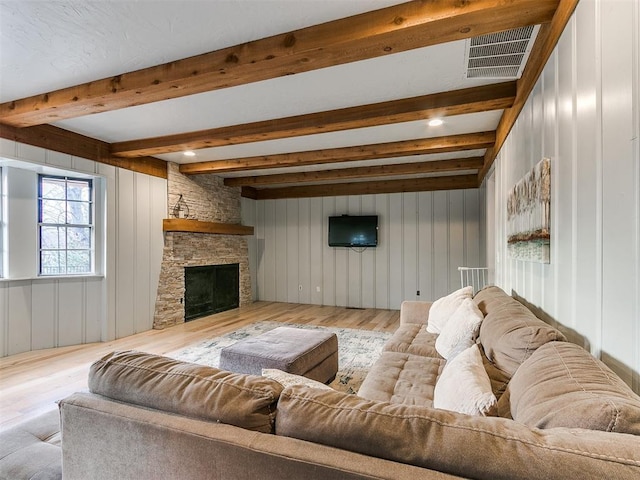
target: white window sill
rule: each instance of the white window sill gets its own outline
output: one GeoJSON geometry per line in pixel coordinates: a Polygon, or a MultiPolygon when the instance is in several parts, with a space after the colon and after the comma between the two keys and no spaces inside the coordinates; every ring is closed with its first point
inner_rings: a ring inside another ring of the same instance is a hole
{"type": "Polygon", "coordinates": [[[29,281],[52,280],[58,280],[81,279],[99,279],[104,278],[104,274],[81,274],[79,275],[51,275],[43,276],[27,277],[5,278],[0,278],[0,282],[12,282],[29,281]]]}

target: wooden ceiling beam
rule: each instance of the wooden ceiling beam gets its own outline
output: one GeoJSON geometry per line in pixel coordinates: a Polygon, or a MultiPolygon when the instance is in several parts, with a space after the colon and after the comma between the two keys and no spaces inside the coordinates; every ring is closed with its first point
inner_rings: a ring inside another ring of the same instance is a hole
{"type": "Polygon", "coordinates": [[[301,29],[140,70],[0,104],[0,123],[20,127],[24,127],[180,97],[338,65],[529,25],[550,22],[560,0],[477,0],[471,1],[449,0],[420,1],[416,0],[382,9],[301,29]]]}
{"type": "Polygon", "coordinates": [[[371,166],[317,171],[242,177],[225,178],[223,183],[227,186],[253,186],[319,182],[350,179],[407,175],[417,175],[435,173],[442,173],[469,170],[479,170],[483,164],[483,157],[466,158],[421,162],[371,166]]]}
{"type": "Polygon", "coordinates": [[[539,31],[525,68],[521,77],[517,82],[517,94],[513,106],[505,110],[497,127],[495,145],[486,152],[484,165],[478,174],[480,184],[484,180],[500,150],[516,121],[560,38],[577,5],[580,0],[560,0],[556,13],[549,24],[542,25],[539,31]]]}
{"type": "Polygon", "coordinates": [[[179,171],[184,174],[218,174],[229,172],[334,163],[418,155],[488,148],[495,143],[495,132],[482,132],[431,138],[401,141],[378,144],[279,154],[184,164],[179,165],[179,171]]]}
{"type": "Polygon", "coordinates": [[[509,108],[513,104],[516,94],[516,81],[490,85],[346,108],[237,125],[172,135],[113,143],[111,153],[117,156],[132,157],[154,155],[228,145],[339,131],[390,124],[509,108]]]}
{"type": "Polygon", "coordinates": [[[114,157],[110,152],[110,145],[102,141],[50,125],[40,125],[32,127],[20,128],[0,124],[0,138],[6,139],[102,163],[166,179],[168,174],[167,169],[167,162],[153,157],[141,157],[133,159],[114,157]]]}
{"type": "Polygon", "coordinates": [[[467,175],[434,177],[399,180],[340,183],[336,184],[257,189],[250,187],[243,187],[242,196],[258,200],[273,199],[318,197],[350,195],[360,195],[390,193],[447,190],[477,188],[477,174],[467,175]]]}

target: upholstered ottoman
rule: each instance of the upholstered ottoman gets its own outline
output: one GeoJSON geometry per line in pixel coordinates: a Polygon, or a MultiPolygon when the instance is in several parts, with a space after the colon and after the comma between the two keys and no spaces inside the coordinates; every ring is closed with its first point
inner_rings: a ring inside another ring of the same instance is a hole
{"type": "Polygon", "coordinates": [[[263,334],[245,339],[225,348],[221,351],[220,368],[238,373],[261,375],[263,369],[278,369],[326,383],[335,377],[338,367],[338,343],[336,334],[317,329],[306,329],[286,327],[278,327],[263,334]]]}

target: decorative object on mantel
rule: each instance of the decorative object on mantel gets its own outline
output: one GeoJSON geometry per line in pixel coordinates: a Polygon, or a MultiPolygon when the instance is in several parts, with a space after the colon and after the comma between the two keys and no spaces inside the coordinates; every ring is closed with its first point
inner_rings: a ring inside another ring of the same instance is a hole
{"type": "Polygon", "coordinates": [[[183,219],[189,218],[189,209],[188,205],[184,199],[181,193],[178,200],[172,209],[172,213],[173,217],[183,219]]]}
{"type": "Polygon", "coordinates": [[[391,337],[391,333],[384,332],[333,327],[323,327],[305,324],[291,324],[269,321],[262,321],[247,326],[219,337],[213,338],[176,352],[168,353],[167,356],[184,361],[218,367],[222,348],[233,344],[242,339],[260,334],[281,326],[286,326],[307,329],[319,329],[335,333],[338,338],[339,367],[335,379],[329,384],[333,389],[347,393],[355,394],[375,359],[379,356],[386,341],[391,337]]]}
{"type": "Polygon", "coordinates": [[[507,235],[508,253],[511,258],[542,263],[550,263],[550,194],[551,190],[550,175],[550,160],[546,158],[541,161],[517,183],[508,195],[507,204],[507,235]]]}
{"type": "Polygon", "coordinates": [[[200,233],[213,234],[236,235],[254,235],[254,227],[238,224],[234,224],[207,222],[189,219],[163,219],[163,231],[168,232],[181,232],[200,233]]]}

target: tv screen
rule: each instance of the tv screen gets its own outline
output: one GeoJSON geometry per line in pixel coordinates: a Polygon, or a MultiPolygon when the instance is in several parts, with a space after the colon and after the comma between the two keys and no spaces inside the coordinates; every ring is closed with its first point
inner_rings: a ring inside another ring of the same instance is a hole
{"type": "Polygon", "coordinates": [[[345,215],[341,216],[329,216],[328,243],[330,247],[375,247],[377,244],[378,222],[378,217],[374,215],[362,216],[354,216],[345,215]]]}

